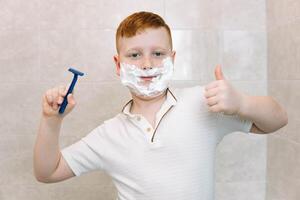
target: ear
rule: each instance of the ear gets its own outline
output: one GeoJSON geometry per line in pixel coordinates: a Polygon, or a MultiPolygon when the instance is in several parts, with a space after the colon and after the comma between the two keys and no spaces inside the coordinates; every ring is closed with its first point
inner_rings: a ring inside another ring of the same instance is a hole
{"type": "Polygon", "coordinates": [[[172,59],[173,64],[174,64],[176,55],[176,51],[172,51],[171,57],[172,59]]]}
{"type": "Polygon", "coordinates": [[[118,54],[117,56],[116,54],[113,58],[115,63],[116,69],[116,73],[119,77],[120,75],[120,62],[118,54]]]}

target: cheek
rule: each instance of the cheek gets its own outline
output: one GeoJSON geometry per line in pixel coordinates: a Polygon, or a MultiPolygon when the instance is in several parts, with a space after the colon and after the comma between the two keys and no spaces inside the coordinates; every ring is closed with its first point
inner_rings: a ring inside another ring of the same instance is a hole
{"type": "Polygon", "coordinates": [[[142,63],[140,60],[136,60],[126,59],[124,62],[131,65],[135,65],[135,66],[139,67],[143,64],[142,63]]]}

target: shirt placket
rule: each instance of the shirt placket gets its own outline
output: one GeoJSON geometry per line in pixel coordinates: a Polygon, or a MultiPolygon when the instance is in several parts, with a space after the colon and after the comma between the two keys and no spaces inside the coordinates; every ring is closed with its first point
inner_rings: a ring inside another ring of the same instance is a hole
{"type": "Polygon", "coordinates": [[[154,142],[151,141],[152,137],[154,133],[154,130],[148,121],[144,117],[140,115],[136,115],[136,116],[130,118],[130,121],[140,130],[142,134],[145,139],[145,141],[150,149],[154,149],[159,148],[163,146],[161,141],[159,140],[157,140],[154,142]]]}
{"type": "Polygon", "coordinates": [[[156,122],[155,127],[151,127],[153,126],[148,122],[148,120],[141,115],[135,114],[129,114],[127,110],[127,114],[133,124],[139,128],[142,132],[146,140],[150,145],[152,147],[157,148],[155,147],[160,147],[162,146],[162,142],[160,138],[161,137],[157,135],[157,129],[158,129],[161,122],[165,116],[171,109],[176,103],[176,100],[172,93],[168,95],[172,95],[174,99],[170,100],[167,97],[167,99],[162,106],[160,110],[156,115],[156,122]]]}

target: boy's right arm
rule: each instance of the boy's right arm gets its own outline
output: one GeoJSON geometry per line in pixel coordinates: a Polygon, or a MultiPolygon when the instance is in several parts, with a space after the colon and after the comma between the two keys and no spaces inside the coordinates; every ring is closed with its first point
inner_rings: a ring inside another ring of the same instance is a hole
{"type": "Polygon", "coordinates": [[[72,94],[68,95],[68,105],[65,111],[62,115],[58,113],[59,106],[62,102],[65,95],[66,95],[67,91],[66,87],[60,86],[61,87],[56,87],[47,91],[43,96],[42,104],[43,110],[37,137],[34,149],[34,172],[35,176],[38,181],[46,183],[50,183],[62,181],[75,176],[61,154],[59,146],[59,137],[61,125],[64,117],[73,109],[75,105],[75,101],[72,94]]]}

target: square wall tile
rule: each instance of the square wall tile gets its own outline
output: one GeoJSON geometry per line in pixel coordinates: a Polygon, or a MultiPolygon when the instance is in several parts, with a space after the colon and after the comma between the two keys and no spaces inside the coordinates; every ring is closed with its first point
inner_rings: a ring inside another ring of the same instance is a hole
{"type": "Polygon", "coordinates": [[[220,12],[222,17],[221,26],[223,30],[235,30],[256,31],[266,31],[266,11],[265,0],[250,0],[252,1],[246,0],[223,0],[220,2],[221,6],[221,12],[220,12]]]}
{"type": "Polygon", "coordinates": [[[81,82],[92,81],[105,81],[118,80],[116,73],[115,65],[112,57],[116,54],[114,35],[114,31],[104,30],[99,30],[65,31],[59,30],[61,31],[42,31],[41,34],[40,46],[41,62],[41,75],[42,81],[51,81],[55,82],[66,81],[70,82],[74,75],[67,71],[69,67],[73,67],[85,73],[84,77],[79,77],[81,82]]]}
{"type": "Polygon", "coordinates": [[[288,117],[288,124],[284,127],[278,130],[276,133],[280,135],[280,137],[286,138],[290,140],[295,142],[300,143],[300,133],[299,135],[300,119],[299,113],[300,111],[299,101],[300,95],[300,81],[296,80],[278,81],[273,80],[275,81],[269,81],[268,85],[268,89],[270,96],[274,97],[277,102],[287,111],[288,117]]]}
{"type": "Polygon", "coordinates": [[[0,82],[18,82],[22,81],[27,82],[32,82],[39,81],[39,51],[38,47],[39,43],[39,35],[37,31],[31,30],[27,31],[19,30],[8,30],[6,31],[0,31],[0,66],[0,82]]]}
{"type": "Polygon", "coordinates": [[[267,64],[267,51],[266,36],[266,32],[262,31],[262,32],[236,31],[224,31],[223,36],[223,70],[225,77],[231,80],[266,80],[267,64]]]}
{"type": "Polygon", "coordinates": [[[268,32],[268,74],[269,80],[281,80],[300,79],[300,20],[295,22],[280,26],[280,27],[273,29],[268,32]]]}
{"type": "Polygon", "coordinates": [[[39,25],[39,8],[40,0],[32,0],[28,1],[18,0],[2,0],[1,2],[0,13],[0,30],[34,30],[38,29],[39,25]]]}
{"type": "Polygon", "coordinates": [[[269,136],[268,139],[268,160],[267,169],[268,167],[267,176],[267,200],[298,200],[300,197],[299,186],[300,188],[300,172],[299,168],[300,162],[300,144],[277,136],[269,136]]]}
{"type": "Polygon", "coordinates": [[[173,30],[173,38],[174,50],[176,51],[176,55],[174,67],[175,67],[174,72],[173,80],[206,80],[215,75],[213,74],[208,74],[210,68],[216,66],[220,61],[220,47],[219,36],[218,32],[214,31],[207,31],[185,30],[173,30]]]}
{"type": "Polygon", "coordinates": [[[300,1],[298,0],[288,0],[282,1],[270,0],[266,0],[266,7],[268,24],[268,28],[271,30],[280,26],[283,26],[295,21],[299,21],[300,19],[300,11],[299,13],[300,5],[300,1]]]}
{"type": "Polygon", "coordinates": [[[29,134],[36,133],[41,115],[42,95],[40,95],[42,92],[42,88],[38,84],[30,83],[6,83],[0,85],[0,92],[1,94],[0,98],[1,106],[0,104],[2,114],[0,116],[0,135],[5,134],[29,134]]]}
{"type": "Polygon", "coordinates": [[[216,181],[220,183],[223,182],[236,182],[259,181],[265,181],[266,167],[267,158],[266,155],[266,136],[262,135],[242,133],[232,133],[227,135],[218,146],[217,150],[216,163],[216,181]]]}
{"type": "Polygon", "coordinates": [[[166,16],[166,20],[169,25],[172,29],[218,29],[220,22],[220,2],[216,1],[206,0],[191,0],[187,1],[175,0],[169,0],[165,2],[166,16]]]}
{"type": "Polygon", "coordinates": [[[246,182],[248,181],[245,181],[241,182],[235,182],[217,183],[216,186],[216,200],[265,200],[265,184],[267,184],[263,181],[252,181],[246,182]]]}
{"type": "Polygon", "coordinates": [[[154,12],[160,15],[164,16],[164,12],[163,1],[144,1],[132,0],[116,1],[118,0],[106,1],[90,0],[86,1],[74,0],[61,1],[57,0],[52,0],[43,2],[40,7],[41,17],[40,23],[41,29],[46,30],[68,30],[72,29],[76,30],[81,29],[115,29],[123,19],[134,12],[140,11],[144,10],[154,12]]]}
{"type": "Polygon", "coordinates": [[[115,200],[117,197],[117,192],[115,187],[111,185],[102,186],[94,185],[93,186],[89,185],[82,185],[78,186],[68,186],[62,187],[54,186],[56,187],[51,187],[48,193],[44,193],[44,195],[46,195],[50,194],[52,198],[52,199],[59,200],[67,200],[65,199],[80,200],[84,199],[93,200],[115,200]]]}
{"type": "Polygon", "coordinates": [[[38,188],[34,185],[1,185],[0,190],[0,196],[1,200],[21,200],[19,199],[27,200],[41,200],[39,199],[48,200],[52,200],[53,198],[49,195],[48,190],[46,187],[38,188]]]}

